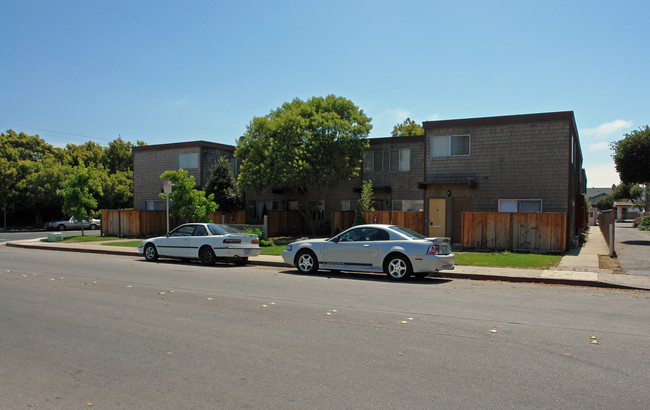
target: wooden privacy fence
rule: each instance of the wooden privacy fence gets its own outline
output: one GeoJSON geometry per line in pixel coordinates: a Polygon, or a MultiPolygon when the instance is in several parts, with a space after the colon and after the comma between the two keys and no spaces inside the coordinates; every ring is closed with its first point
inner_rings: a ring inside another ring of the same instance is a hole
{"type": "Polygon", "coordinates": [[[615,210],[608,210],[606,211],[602,211],[599,216],[599,227],[602,234],[608,246],[609,250],[609,256],[612,257],[615,255],[615,221],[616,219],[615,210]]]}
{"type": "MultiPolygon", "coordinates": [[[[101,232],[103,236],[136,237],[146,237],[164,235],[167,229],[166,215],[166,211],[124,210],[115,210],[103,209],[101,212],[101,232]]],[[[208,215],[213,222],[221,224],[224,219],[226,224],[239,225],[245,224],[245,210],[228,213],[216,212],[208,215]]],[[[171,230],[185,221],[171,217],[170,226],[171,230]]]]}
{"type": "MultiPolygon", "coordinates": [[[[401,226],[422,234],[423,230],[424,212],[416,211],[375,211],[371,212],[362,212],[366,223],[392,224],[401,226]]],[[[355,211],[333,211],[332,222],[332,234],[346,229],[352,226],[354,222],[355,211]]]]}
{"type": "Polygon", "coordinates": [[[463,249],[509,250],[520,251],[553,252],[565,252],[567,248],[567,213],[514,213],[492,212],[462,212],[462,235],[461,244],[463,249]]]}
{"type": "Polygon", "coordinates": [[[268,218],[268,235],[271,237],[290,235],[297,235],[305,233],[305,229],[307,228],[299,211],[291,210],[271,210],[267,212],[268,218]]]}
{"type": "Polygon", "coordinates": [[[103,236],[136,237],[142,237],[162,235],[166,232],[166,211],[149,211],[127,210],[115,210],[103,209],[101,212],[101,232],[103,236]]]}

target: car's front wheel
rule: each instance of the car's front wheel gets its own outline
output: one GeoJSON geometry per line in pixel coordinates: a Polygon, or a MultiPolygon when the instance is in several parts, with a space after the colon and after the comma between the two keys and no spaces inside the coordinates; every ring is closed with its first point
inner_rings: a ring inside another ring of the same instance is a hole
{"type": "Polygon", "coordinates": [[[59,225],[58,228],[59,231],[65,231],[66,229],[65,225],[59,225]]]}
{"type": "Polygon", "coordinates": [[[308,250],[302,250],[297,254],[296,259],[296,266],[299,272],[309,274],[317,272],[319,267],[317,259],[315,255],[312,251],[308,250]]]}
{"type": "Polygon", "coordinates": [[[412,274],[412,268],[410,262],[407,258],[402,255],[395,254],[390,256],[386,260],[384,266],[384,270],[388,277],[392,280],[400,281],[408,279],[412,274]]]}
{"type": "Polygon", "coordinates": [[[216,261],[216,257],[211,247],[207,246],[203,246],[199,251],[199,256],[200,260],[203,265],[213,265],[216,261]]]}
{"type": "Polygon", "coordinates": [[[144,255],[146,260],[152,262],[156,261],[158,258],[158,254],[156,249],[154,245],[150,243],[145,246],[144,253],[144,255]]]}
{"type": "Polygon", "coordinates": [[[91,224],[90,227],[91,230],[96,230],[98,228],[96,224],[91,224]]]}

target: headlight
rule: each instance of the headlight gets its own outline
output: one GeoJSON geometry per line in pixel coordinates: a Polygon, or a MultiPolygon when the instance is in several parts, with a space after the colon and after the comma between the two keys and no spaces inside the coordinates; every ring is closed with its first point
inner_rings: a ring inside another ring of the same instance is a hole
{"type": "Polygon", "coordinates": [[[292,251],[292,246],[293,245],[289,244],[286,249],[288,251],[292,251]]]}

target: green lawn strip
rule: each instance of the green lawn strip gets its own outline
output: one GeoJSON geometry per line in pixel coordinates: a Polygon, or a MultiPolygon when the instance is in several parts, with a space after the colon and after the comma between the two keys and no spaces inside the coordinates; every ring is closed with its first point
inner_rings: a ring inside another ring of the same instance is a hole
{"type": "Polygon", "coordinates": [[[261,255],[280,256],[282,255],[282,251],[286,249],[286,245],[276,245],[272,246],[264,247],[260,248],[262,249],[261,255]]]}
{"type": "Polygon", "coordinates": [[[563,256],[555,255],[524,253],[502,252],[460,252],[455,254],[455,264],[459,266],[475,266],[498,267],[526,268],[543,269],[547,269],[558,264],[563,256]]]}
{"type": "Polygon", "coordinates": [[[138,247],[142,242],[142,240],[132,240],[128,241],[124,241],[105,243],[101,245],[107,246],[124,247],[138,247]]]}

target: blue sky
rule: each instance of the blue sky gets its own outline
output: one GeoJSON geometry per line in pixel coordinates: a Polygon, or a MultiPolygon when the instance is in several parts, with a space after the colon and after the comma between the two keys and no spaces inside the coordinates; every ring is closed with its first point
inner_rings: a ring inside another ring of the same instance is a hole
{"type": "Polygon", "coordinates": [[[579,131],[589,187],[618,183],[608,143],[650,122],[650,43],[647,28],[650,2],[640,1],[443,1],[236,1],[5,1],[0,2],[3,32],[0,38],[0,128],[37,134],[53,145],[80,144],[90,140],[105,145],[119,136],[128,141],[142,140],[150,144],[200,140],[233,144],[253,117],[264,115],[288,100],[333,94],[350,99],[373,119],[371,137],[389,136],[393,126],[407,117],[421,121],[562,111],[574,111],[579,131]]]}

